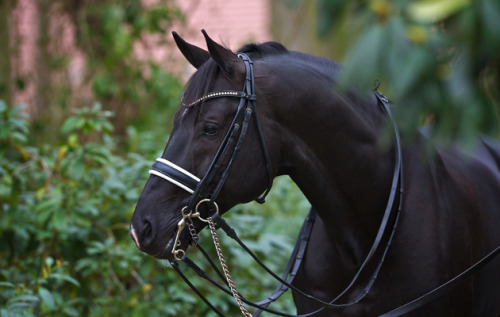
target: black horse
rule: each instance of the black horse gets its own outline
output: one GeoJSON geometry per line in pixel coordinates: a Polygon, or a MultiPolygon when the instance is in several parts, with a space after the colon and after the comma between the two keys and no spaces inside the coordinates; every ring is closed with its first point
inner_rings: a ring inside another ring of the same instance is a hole
{"type": "MultiPolygon", "coordinates": [[[[174,119],[174,128],[162,157],[154,164],[133,216],[130,232],[139,249],[158,258],[174,259],[182,257],[192,237],[192,230],[202,230],[212,212],[224,213],[234,205],[254,200],[269,189],[275,176],[288,174],[302,191],[318,214],[303,261],[293,284],[299,289],[325,301],[337,303],[357,303],[343,308],[322,310],[315,316],[377,316],[415,299],[460,274],[500,244],[500,144],[494,140],[480,141],[474,154],[462,151],[457,147],[437,148],[430,158],[423,154],[430,144],[422,133],[410,144],[381,146],[380,137],[389,117],[380,105],[380,95],[340,92],[335,89],[336,78],[341,70],[339,65],[329,60],[288,50],[276,42],[244,46],[238,55],[213,41],[204,33],[209,51],[190,45],[174,33],[178,47],[197,71],[188,82],[181,105],[174,119]],[[367,290],[366,285],[372,286],[360,300],[360,294],[367,290]],[[380,233],[381,222],[387,229],[380,233]]],[[[439,298],[411,313],[416,316],[500,316],[500,258],[496,258],[479,272],[439,298]]],[[[317,310],[321,304],[293,293],[298,313],[304,314],[317,310]]]]}

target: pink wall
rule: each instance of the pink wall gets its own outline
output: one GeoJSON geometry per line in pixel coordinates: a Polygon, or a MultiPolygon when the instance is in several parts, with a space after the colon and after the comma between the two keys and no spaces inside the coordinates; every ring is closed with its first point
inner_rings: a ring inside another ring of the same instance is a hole
{"type": "Polygon", "coordinates": [[[19,75],[27,79],[24,91],[19,91],[13,96],[14,100],[14,104],[27,103],[29,104],[33,97],[37,79],[34,71],[34,67],[37,53],[35,31],[38,24],[38,14],[34,5],[31,0],[18,0],[15,8],[12,13],[9,23],[17,27],[10,30],[10,40],[17,43],[18,51],[13,54],[11,64],[15,69],[12,70],[12,75],[14,78],[19,75]]]}
{"type": "MultiPolygon", "coordinates": [[[[271,40],[270,27],[270,0],[176,0],[176,4],[185,15],[184,24],[178,23],[171,30],[177,32],[181,37],[190,43],[201,47],[206,48],[201,30],[205,29],[211,38],[235,51],[244,44],[251,42],[263,42],[271,40]]],[[[139,55],[146,56],[164,64],[166,68],[177,74],[185,80],[191,75],[194,70],[184,59],[173,42],[170,32],[165,39],[151,38],[146,43],[147,48],[139,42],[136,47],[136,51],[139,55]],[[164,39],[168,44],[156,45],[153,42],[160,42],[164,39]]]]}
{"type": "MultiPolygon", "coordinates": [[[[185,24],[179,24],[173,28],[186,40],[191,43],[205,48],[203,37],[200,31],[204,28],[213,39],[235,50],[243,44],[249,42],[262,42],[270,40],[270,4],[268,0],[174,0],[185,15],[185,24]]],[[[16,6],[10,19],[10,23],[17,26],[12,31],[11,40],[18,43],[18,52],[12,57],[13,77],[17,74],[26,79],[25,90],[14,94],[14,104],[25,103],[32,105],[37,85],[39,80],[34,67],[39,53],[36,46],[39,22],[39,16],[35,6],[36,0],[17,0],[16,6]]],[[[55,37],[60,47],[72,57],[67,66],[66,73],[76,94],[79,89],[84,91],[89,89],[81,87],[86,66],[83,53],[75,47],[75,30],[70,20],[63,17],[50,22],[50,30],[63,30],[60,35],[55,37]]],[[[138,55],[147,58],[151,58],[163,64],[165,68],[176,73],[185,79],[193,70],[184,60],[174,45],[170,33],[163,38],[145,38],[146,45],[138,44],[135,49],[138,55]]],[[[144,0],[145,3],[153,3],[157,0],[144,0]]],[[[57,11],[57,6],[52,9],[57,11]]]]}
{"type": "Polygon", "coordinates": [[[261,42],[270,40],[270,5],[268,0],[201,0],[178,0],[178,4],[181,9],[186,15],[186,28],[179,28],[179,33],[187,33],[182,35],[188,40],[192,40],[194,44],[202,44],[203,41],[200,35],[200,31],[203,27],[215,40],[221,40],[234,49],[249,41],[256,41],[261,42]]]}

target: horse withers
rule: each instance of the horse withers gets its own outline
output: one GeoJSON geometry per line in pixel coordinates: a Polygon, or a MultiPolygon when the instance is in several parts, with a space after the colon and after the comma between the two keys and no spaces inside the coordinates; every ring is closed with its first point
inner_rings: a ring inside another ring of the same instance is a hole
{"type": "MultiPolygon", "coordinates": [[[[305,255],[293,284],[302,291],[331,304],[327,309],[321,309],[322,304],[293,292],[298,314],[316,312],[314,316],[378,316],[419,297],[455,277],[500,245],[500,142],[492,140],[479,141],[474,154],[453,147],[437,148],[430,159],[423,153],[429,142],[423,133],[410,143],[382,147],[379,139],[389,116],[380,106],[380,98],[375,94],[361,94],[336,90],[335,82],[342,68],[330,60],[292,51],[275,42],[245,46],[236,54],[212,40],[205,34],[208,51],[187,43],[175,34],[176,43],[187,60],[197,69],[188,82],[174,121],[174,128],[162,156],[154,164],[133,216],[130,229],[132,237],[140,250],[156,257],[173,261],[181,259],[196,232],[200,231],[214,212],[222,215],[236,205],[258,199],[271,188],[273,177],[288,174],[304,194],[318,214],[305,255]]],[[[411,316],[500,316],[500,258],[495,258],[477,273],[435,300],[411,312],[411,316]]]]}

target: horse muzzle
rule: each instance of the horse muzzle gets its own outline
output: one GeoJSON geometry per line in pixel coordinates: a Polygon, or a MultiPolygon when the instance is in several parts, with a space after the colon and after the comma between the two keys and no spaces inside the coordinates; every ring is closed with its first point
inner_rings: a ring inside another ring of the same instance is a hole
{"type": "Polygon", "coordinates": [[[148,228],[139,230],[131,223],[129,230],[130,235],[139,250],[152,256],[158,259],[174,260],[175,256],[174,250],[178,256],[182,256],[190,243],[192,239],[188,230],[178,226],[176,230],[166,239],[160,239],[150,230],[148,228]]]}

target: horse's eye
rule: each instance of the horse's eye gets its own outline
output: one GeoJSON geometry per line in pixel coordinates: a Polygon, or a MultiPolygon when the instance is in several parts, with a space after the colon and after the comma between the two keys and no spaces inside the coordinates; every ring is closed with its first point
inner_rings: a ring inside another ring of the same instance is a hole
{"type": "Polygon", "coordinates": [[[217,125],[208,123],[204,126],[203,133],[207,135],[212,136],[216,135],[219,131],[219,127],[217,125]]]}

